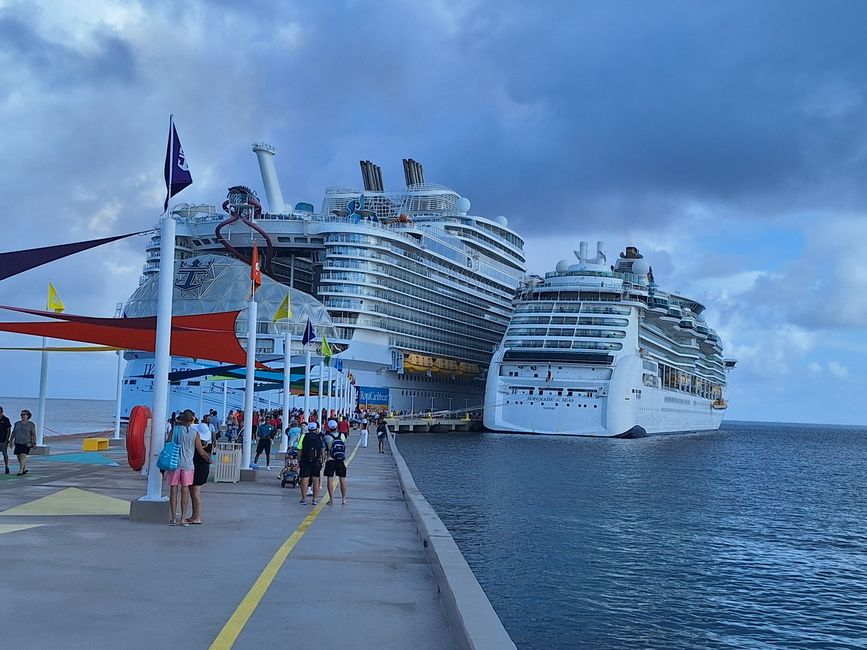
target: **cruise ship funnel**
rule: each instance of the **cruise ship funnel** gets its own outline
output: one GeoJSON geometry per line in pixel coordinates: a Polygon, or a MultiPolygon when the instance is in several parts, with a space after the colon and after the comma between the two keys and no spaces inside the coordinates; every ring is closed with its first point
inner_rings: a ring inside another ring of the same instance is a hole
{"type": "Polygon", "coordinates": [[[264,183],[270,213],[285,213],[285,208],[284,201],[275,168],[273,158],[276,153],[276,149],[272,146],[263,142],[252,145],[252,150],[256,153],[260,168],[260,172],[264,183]]]}

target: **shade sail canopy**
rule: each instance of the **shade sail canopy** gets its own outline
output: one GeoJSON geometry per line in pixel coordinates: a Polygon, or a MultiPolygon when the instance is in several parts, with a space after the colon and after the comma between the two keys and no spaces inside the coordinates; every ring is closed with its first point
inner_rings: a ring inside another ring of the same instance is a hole
{"type": "Polygon", "coordinates": [[[28,270],[67,256],[124,238],[150,231],[142,231],[93,240],[58,245],[10,252],[0,253],[0,281],[28,270]]]}
{"type": "MultiPolygon", "coordinates": [[[[0,322],[0,331],[17,333],[112,346],[130,350],[155,352],[156,317],[128,318],[100,318],[13,307],[0,305],[2,309],[46,317],[57,322],[0,322]]],[[[184,316],[176,316],[172,318],[171,354],[176,356],[210,360],[242,365],[246,364],[246,352],[239,342],[235,330],[235,324],[239,311],[230,311],[184,316]]]]}

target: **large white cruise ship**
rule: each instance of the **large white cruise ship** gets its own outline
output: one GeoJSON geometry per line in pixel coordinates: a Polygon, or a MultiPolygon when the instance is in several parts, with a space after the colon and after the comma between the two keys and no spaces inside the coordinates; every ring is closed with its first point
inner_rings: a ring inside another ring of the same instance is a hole
{"type": "Polygon", "coordinates": [[[704,306],[689,298],[664,291],[655,284],[652,269],[636,247],[628,247],[611,266],[601,241],[593,258],[589,257],[587,242],[581,242],[575,265],[564,259],[544,279],[530,276],[516,300],[516,308],[505,338],[493,357],[486,384],[484,426],[494,431],[609,437],[639,437],[646,434],[717,430],[727,407],[725,392],[727,371],[735,366],[735,360],[723,359],[721,338],[703,321],[704,306]]]}
{"type": "MultiPolygon", "coordinates": [[[[254,192],[243,186],[234,186],[222,207],[180,205],[173,210],[177,223],[176,258],[187,263],[203,255],[230,255],[230,248],[249,259],[254,239],[263,256],[263,271],[273,279],[319,299],[330,317],[326,333],[330,344],[336,344],[344,371],[353,375],[360,406],[380,410],[410,411],[482,409],[485,375],[490,359],[510,320],[513,300],[525,270],[522,239],[509,227],[505,217],[487,218],[470,214],[470,201],[447,187],[425,183],[422,166],[413,160],[404,160],[405,189],[384,191],[380,167],[367,161],[360,162],[364,189],[328,188],[318,212],[310,203],[298,203],[292,208],[285,205],[273,162],[275,150],[265,143],[252,146],[259,162],[268,205],[263,210],[254,192]],[[242,203],[260,232],[256,233],[227,213],[242,203]]],[[[257,352],[266,357],[282,356],[282,335],[271,319],[276,303],[259,311],[257,352]]],[[[140,382],[148,355],[136,353],[125,380],[124,413],[135,403],[145,403],[149,382],[140,382]]],[[[205,406],[220,409],[222,383],[198,378],[178,381],[171,394],[204,394],[205,406]]],[[[156,235],[148,244],[142,284],[152,282],[158,272],[160,240],[156,235]]],[[[191,365],[176,359],[172,367],[191,365]]],[[[230,397],[230,408],[240,402],[230,397]]]]}

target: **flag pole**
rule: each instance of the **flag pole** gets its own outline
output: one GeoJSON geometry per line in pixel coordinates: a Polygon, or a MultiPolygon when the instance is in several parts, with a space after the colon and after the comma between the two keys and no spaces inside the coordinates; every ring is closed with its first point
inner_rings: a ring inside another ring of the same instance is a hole
{"type": "Polygon", "coordinates": [[[310,411],[310,383],[311,359],[310,342],[305,347],[305,375],[304,398],[304,418],[309,421],[310,411]]]}
{"type": "Polygon", "coordinates": [[[244,424],[242,446],[242,457],[241,466],[243,470],[251,467],[251,452],[255,379],[255,360],[257,340],[256,324],[257,318],[257,305],[254,292],[248,304],[247,362],[246,367],[244,403],[244,424]]]}
{"type": "MultiPolygon", "coordinates": [[[[319,381],[317,401],[317,411],[320,418],[323,406],[324,378],[324,358],[321,357],[319,364],[319,381]]],[[[320,422],[320,426],[324,423],[320,422]]]]}
{"type": "MultiPolygon", "coordinates": [[[[164,446],[167,424],[169,371],[171,366],[171,332],[176,222],[167,210],[161,219],[160,228],[160,256],[158,280],[158,295],[154,375],[154,396],[150,434],[147,493],[140,501],[163,501],[168,500],[162,496],[162,477],[157,466],[158,457],[164,446]]],[[[171,116],[170,118],[170,141],[171,137],[171,116]]]]}
{"type": "Polygon", "coordinates": [[[288,437],[287,433],[289,425],[289,402],[291,394],[291,337],[289,327],[288,318],[284,335],[284,366],[283,389],[283,401],[282,418],[283,430],[281,436],[280,447],[279,451],[284,452],[288,451],[288,437]]]}

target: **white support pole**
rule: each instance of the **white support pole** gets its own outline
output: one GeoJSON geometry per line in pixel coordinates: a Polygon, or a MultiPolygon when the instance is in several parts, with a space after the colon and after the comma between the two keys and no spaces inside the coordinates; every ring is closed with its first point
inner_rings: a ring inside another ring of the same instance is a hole
{"type": "Polygon", "coordinates": [[[330,415],[333,408],[332,397],[332,367],[330,362],[327,369],[326,397],[326,409],[330,415]]]}
{"type": "Polygon", "coordinates": [[[204,378],[199,378],[199,398],[197,416],[201,422],[201,420],[204,414],[203,411],[204,406],[203,405],[203,396],[204,378]]]}
{"type": "MultiPolygon", "coordinates": [[[[323,406],[324,378],[324,360],[320,357],[319,368],[319,387],[317,399],[317,412],[321,419],[321,413],[323,406]]],[[[325,423],[320,422],[320,427],[325,423]]]]}
{"type": "Polygon", "coordinates": [[[308,344],[305,351],[305,376],[304,399],[304,416],[305,420],[309,420],[310,412],[310,383],[311,361],[311,352],[308,344]]]}
{"type": "Polygon", "coordinates": [[[116,353],[118,358],[117,363],[116,401],[115,410],[115,422],[114,439],[116,440],[120,439],[121,409],[122,388],[123,376],[123,351],[119,349],[116,353]]]}
{"type": "Polygon", "coordinates": [[[152,422],[150,435],[147,494],[139,500],[148,501],[157,501],[164,500],[162,496],[162,477],[157,466],[157,461],[165,443],[169,382],[168,378],[171,365],[171,330],[176,224],[174,219],[169,213],[162,218],[160,225],[160,261],[159,266],[157,316],[153,394],[152,422]]]}
{"type": "Polygon", "coordinates": [[[288,448],[288,437],[287,433],[289,426],[289,415],[290,409],[289,402],[291,395],[291,337],[288,327],[284,333],[284,367],[283,390],[283,397],[282,418],[283,430],[280,441],[280,446],[279,451],[286,452],[288,448]]]}
{"type": "Polygon", "coordinates": [[[223,394],[222,411],[220,415],[222,419],[223,423],[225,423],[228,415],[227,404],[228,380],[223,379],[223,394]]]}
{"type": "Polygon", "coordinates": [[[246,367],[244,413],[244,423],[241,468],[249,468],[251,464],[253,405],[255,382],[255,361],[257,338],[256,326],[257,314],[257,304],[253,298],[248,303],[247,363],[246,367]]]}
{"type": "MultiPolygon", "coordinates": [[[[48,370],[48,352],[43,349],[41,353],[40,384],[36,424],[37,430],[37,438],[36,443],[37,447],[43,446],[47,392],[48,370]]],[[[45,348],[47,344],[47,338],[42,337],[42,347],[45,348]]]]}

